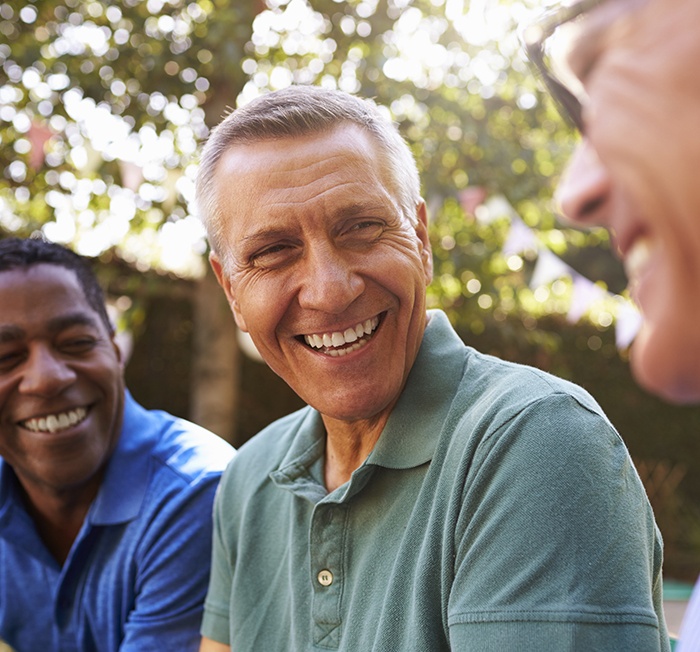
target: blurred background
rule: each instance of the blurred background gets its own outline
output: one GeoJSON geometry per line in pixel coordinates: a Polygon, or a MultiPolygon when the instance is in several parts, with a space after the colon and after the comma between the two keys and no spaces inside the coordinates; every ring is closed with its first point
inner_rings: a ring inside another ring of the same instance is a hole
{"type": "Polygon", "coordinates": [[[299,399],[263,364],[235,324],[206,263],[207,246],[192,204],[198,148],[226,112],[260,94],[293,83],[318,84],[374,98],[395,119],[417,158],[430,215],[436,274],[429,293],[429,305],[444,309],[466,343],[504,358],[531,364],[583,385],[597,398],[628,445],[652,501],[666,544],[666,577],[686,582],[696,579],[700,565],[700,408],[669,406],[639,389],[630,377],[626,353],[640,318],[626,293],[624,272],[611,253],[606,233],[571,230],[559,220],[552,199],[553,189],[577,137],[561,120],[523,59],[516,31],[553,2],[530,0],[21,0],[0,0],[0,237],[42,235],[94,258],[129,358],[126,374],[130,390],[141,403],[193,419],[238,446],[274,419],[302,405],[299,399]]]}

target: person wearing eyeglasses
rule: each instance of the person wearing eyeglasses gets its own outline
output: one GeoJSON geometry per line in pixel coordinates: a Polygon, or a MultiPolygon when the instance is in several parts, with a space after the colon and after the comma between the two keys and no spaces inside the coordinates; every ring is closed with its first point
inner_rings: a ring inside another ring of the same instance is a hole
{"type": "MultiPolygon", "coordinates": [[[[545,18],[524,31],[526,50],[563,113],[583,136],[560,182],[557,195],[563,214],[578,226],[602,225],[610,230],[615,249],[624,262],[632,295],[643,313],[643,324],[630,353],[632,370],[639,383],[649,391],[677,404],[700,403],[700,179],[700,2],[696,0],[583,0],[545,18]],[[556,45],[564,29],[569,31],[564,56],[556,45]]],[[[700,650],[700,582],[686,612],[677,651],[700,650]]]]}

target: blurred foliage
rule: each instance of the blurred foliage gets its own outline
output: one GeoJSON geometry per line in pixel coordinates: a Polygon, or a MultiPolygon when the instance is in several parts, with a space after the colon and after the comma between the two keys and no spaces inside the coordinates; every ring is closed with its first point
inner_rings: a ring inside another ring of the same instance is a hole
{"type": "Polygon", "coordinates": [[[519,315],[525,339],[543,339],[531,322],[533,315],[565,312],[570,289],[550,297],[534,296],[527,286],[529,261],[506,260],[499,254],[509,223],[483,225],[469,214],[478,203],[470,197],[502,195],[546,245],[583,274],[619,290],[625,286],[621,271],[610,256],[599,256],[608,239],[601,233],[586,234],[561,227],[552,209],[552,186],[571,150],[574,138],[543,95],[521,55],[516,32],[540,7],[536,0],[486,2],[454,0],[313,0],[262,0],[240,3],[218,0],[31,0],[0,2],[0,230],[26,235],[38,230],[93,257],[112,251],[138,269],[164,268],[189,277],[202,274],[205,243],[200,224],[190,215],[197,147],[229,108],[262,92],[295,82],[333,86],[374,98],[390,110],[417,157],[431,214],[436,267],[430,302],[446,309],[455,323],[480,331],[490,320],[519,315]]]}
{"type": "MultiPolygon", "coordinates": [[[[436,277],[429,291],[429,305],[443,307],[466,341],[489,353],[536,365],[583,384],[599,399],[636,453],[647,457],[700,459],[685,433],[698,430],[698,410],[667,407],[636,389],[612,339],[613,312],[605,308],[574,326],[566,322],[572,284],[563,278],[543,288],[529,288],[536,252],[506,257],[501,254],[511,221],[503,214],[478,219],[485,198],[503,197],[544,245],[582,275],[619,294],[626,284],[620,265],[609,254],[606,233],[570,230],[558,221],[552,202],[553,187],[576,141],[523,61],[516,29],[552,0],[231,0],[0,0],[0,233],[26,235],[39,231],[105,262],[106,283],[124,297],[132,324],[143,330],[149,285],[160,284],[154,274],[130,274],[117,260],[140,272],[155,268],[191,278],[203,273],[206,242],[191,207],[198,146],[227,110],[263,92],[293,83],[320,84],[371,97],[390,111],[416,155],[430,214],[436,277]]],[[[699,498],[698,480],[686,491],[699,498]]]]}

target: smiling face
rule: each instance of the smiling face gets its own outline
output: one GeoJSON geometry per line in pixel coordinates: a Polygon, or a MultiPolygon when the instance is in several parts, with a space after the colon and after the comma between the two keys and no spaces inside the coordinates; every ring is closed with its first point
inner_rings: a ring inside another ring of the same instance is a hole
{"type": "Polygon", "coordinates": [[[416,227],[401,213],[389,179],[380,165],[374,142],[368,134],[356,125],[344,124],[330,132],[233,146],[224,154],[216,170],[217,203],[222,217],[225,260],[212,255],[212,265],[230,302],[239,327],[249,333],[264,359],[303,399],[327,417],[348,422],[385,417],[398,397],[419,349],[425,326],[425,291],[433,272],[424,205],[416,206],[416,227]]]}
{"type": "Polygon", "coordinates": [[[697,128],[700,109],[700,40],[689,25],[700,25],[700,3],[695,0],[609,0],[587,16],[570,58],[573,71],[582,79],[588,99],[584,112],[585,137],[560,184],[558,198],[566,216],[582,225],[600,224],[609,228],[625,264],[633,295],[644,315],[644,324],[632,350],[633,371],[642,385],[668,399],[679,402],[700,401],[700,301],[697,294],[700,283],[700,184],[696,178],[700,163],[700,132],[697,128]]]}
{"type": "Polygon", "coordinates": [[[27,268],[0,272],[0,455],[11,465],[31,499],[47,492],[95,493],[100,474],[119,437],[123,409],[124,391],[119,354],[104,324],[88,303],[74,272],[58,265],[41,263],[27,268]]]}

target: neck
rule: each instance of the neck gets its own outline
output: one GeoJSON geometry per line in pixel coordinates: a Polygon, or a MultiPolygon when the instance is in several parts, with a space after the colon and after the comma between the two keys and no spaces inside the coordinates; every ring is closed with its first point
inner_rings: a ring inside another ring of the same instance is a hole
{"type": "Polygon", "coordinates": [[[324,479],[327,491],[331,492],[348,481],[355,469],[359,468],[373,449],[383,430],[388,418],[388,413],[384,413],[380,418],[351,422],[345,422],[323,417],[324,424],[326,428],[326,449],[324,469],[324,479]]]}
{"type": "Polygon", "coordinates": [[[24,487],[25,502],[27,510],[35,525],[37,532],[49,551],[60,564],[64,563],[79,532],[92,502],[96,496],[101,480],[101,476],[93,479],[78,491],[57,491],[50,488],[24,487]]]}

